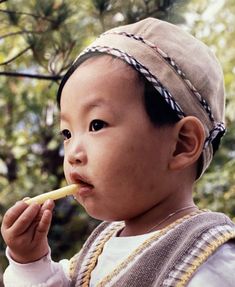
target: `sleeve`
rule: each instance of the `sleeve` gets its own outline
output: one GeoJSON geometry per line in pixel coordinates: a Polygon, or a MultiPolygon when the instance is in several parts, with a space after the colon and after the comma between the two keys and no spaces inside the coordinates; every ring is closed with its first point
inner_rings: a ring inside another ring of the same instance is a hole
{"type": "Polygon", "coordinates": [[[69,260],[62,260],[58,263],[52,261],[50,253],[46,256],[39,260],[35,262],[26,264],[20,264],[16,262],[10,258],[8,249],[7,247],[6,254],[9,261],[9,265],[5,271],[3,277],[4,286],[7,287],[64,287],[68,287],[70,282],[68,275],[69,260]]]}
{"type": "Polygon", "coordinates": [[[209,257],[207,261],[203,264],[200,267],[188,283],[187,287],[196,287],[200,286],[215,287],[234,287],[235,277],[235,244],[231,242],[232,243],[227,243],[221,246],[213,255],[209,257]]]}

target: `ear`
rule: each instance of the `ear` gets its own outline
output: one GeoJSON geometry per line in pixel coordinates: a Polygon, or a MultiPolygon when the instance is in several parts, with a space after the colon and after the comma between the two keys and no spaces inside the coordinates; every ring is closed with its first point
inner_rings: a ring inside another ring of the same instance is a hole
{"type": "Polygon", "coordinates": [[[177,122],[174,128],[175,142],[174,148],[171,159],[169,165],[170,170],[181,170],[197,162],[202,152],[203,147],[205,139],[205,134],[203,126],[200,120],[193,116],[189,116],[184,118],[177,122]]]}

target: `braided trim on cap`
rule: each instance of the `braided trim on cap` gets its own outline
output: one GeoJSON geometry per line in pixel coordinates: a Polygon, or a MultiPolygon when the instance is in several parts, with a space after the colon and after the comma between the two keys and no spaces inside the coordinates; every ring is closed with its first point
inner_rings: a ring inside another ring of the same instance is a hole
{"type": "Polygon", "coordinates": [[[220,138],[225,134],[226,130],[224,123],[220,122],[215,125],[215,126],[211,131],[210,129],[209,135],[206,139],[204,145],[204,149],[207,148],[208,145],[219,135],[220,138]]]}
{"type": "Polygon", "coordinates": [[[124,32],[109,31],[104,33],[99,37],[102,37],[102,35],[114,34],[121,35],[131,38],[137,41],[139,41],[145,44],[158,53],[175,71],[182,79],[188,87],[190,90],[196,97],[208,115],[211,121],[213,122],[215,121],[210,107],[208,103],[207,102],[197,90],[191,82],[186,76],[185,74],[179,67],[176,63],[170,56],[157,46],[142,37],[137,35],[124,32]]]}
{"type": "Polygon", "coordinates": [[[79,56],[79,58],[83,55],[87,53],[91,53],[98,52],[110,54],[119,58],[123,60],[133,67],[136,70],[142,74],[154,87],[160,94],[171,108],[180,118],[184,117],[185,115],[180,106],[175,100],[169,91],[162,85],[157,77],[150,72],[148,68],[143,65],[133,57],[130,55],[116,48],[112,48],[104,46],[91,46],[93,47],[89,47],[82,52],[79,56]]]}

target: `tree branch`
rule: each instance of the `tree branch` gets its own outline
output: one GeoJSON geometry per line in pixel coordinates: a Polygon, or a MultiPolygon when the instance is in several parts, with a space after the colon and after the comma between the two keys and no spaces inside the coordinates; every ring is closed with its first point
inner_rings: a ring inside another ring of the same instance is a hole
{"type": "Polygon", "coordinates": [[[44,33],[44,31],[40,31],[30,30],[32,31],[28,30],[23,30],[19,31],[10,33],[0,36],[0,40],[5,38],[17,35],[30,34],[40,34],[44,33]]]}
{"type": "Polygon", "coordinates": [[[32,17],[36,19],[40,19],[45,20],[49,22],[54,23],[54,21],[50,19],[47,18],[47,17],[34,14],[25,12],[21,12],[9,10],[0,9],[0,12],[8,14],[17,14],[21,15],[28,16],[32,17]]]}
{"type": "Polygon", "coordinates": [[[23,50],[21,51],[13,57],[10,59],[4,62],[0,63],[0,67],[2,65],[6,65],[10,63],[22,55],[26,52],[32,47],[30,46],[27,47],[23,50]]]}
{"type": "Polygon", "coordinates": [[[33,74],[17,72],[4,71],[6,72],[0,72],[0,76],[14,77],[18,77],[33,78],[41,80],[44,80],[57,81],[61,79],[62,79],[63,75],[47,75],[33,74]]]}

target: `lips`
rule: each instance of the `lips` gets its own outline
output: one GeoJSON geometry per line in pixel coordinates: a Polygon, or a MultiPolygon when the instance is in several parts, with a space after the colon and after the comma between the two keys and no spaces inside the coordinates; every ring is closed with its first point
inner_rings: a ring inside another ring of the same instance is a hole
{"type": "Polygon", "coordinates": [[[80,185],[80,187],[94,188],[92,187],[94,187],[89,180],[85,177],[76,172],[72,172],[71,171],[70,176],[72,182],[80,185]]]}

